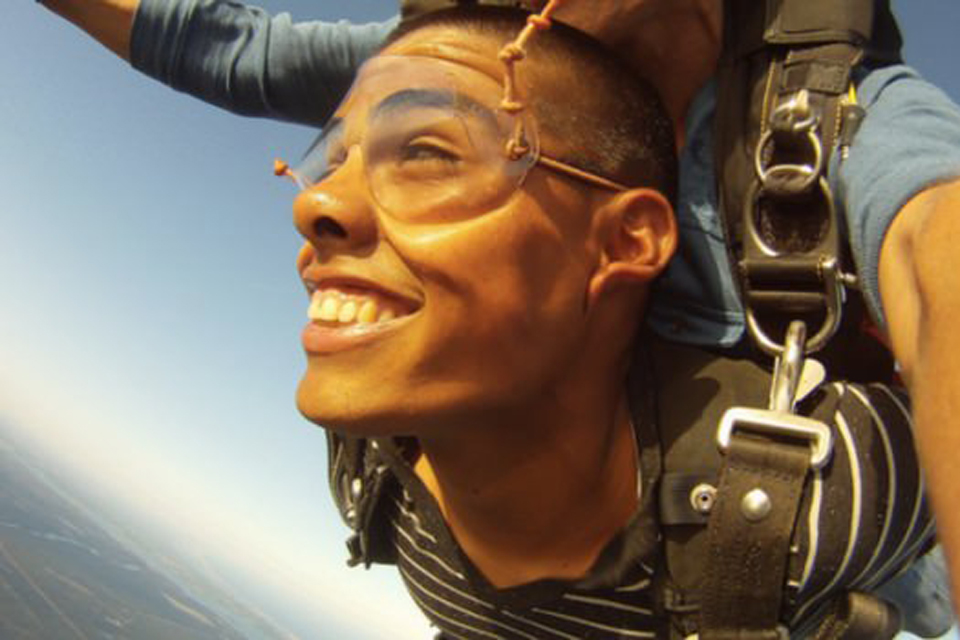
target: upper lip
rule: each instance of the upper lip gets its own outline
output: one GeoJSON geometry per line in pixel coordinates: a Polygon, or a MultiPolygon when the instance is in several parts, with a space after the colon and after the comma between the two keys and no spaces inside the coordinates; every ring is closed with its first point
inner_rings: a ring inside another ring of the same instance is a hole
{"type": "Polygon", "coordinates": [[[375,275],[347,269],[335,269],[314,265],[307,268],[301,272],[301,277],[309,294],[321,289],[330,288],[347,287],[368,290],[398,301],[411,312],[420,308],[423,303],[422,296],[410,287],[397,284],[384,285],[385,278],[379,278],[375,275]]]}

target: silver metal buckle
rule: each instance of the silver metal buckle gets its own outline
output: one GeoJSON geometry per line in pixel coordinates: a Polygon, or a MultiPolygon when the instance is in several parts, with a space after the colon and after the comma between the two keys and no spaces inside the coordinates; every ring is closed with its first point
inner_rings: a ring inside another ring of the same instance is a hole
{"type": "Polygon", "coordinates": [[[819,421],[794,414],[779,411],[734,407],[724,413],[717,432],[717,443],[721,451],[725,453],[729,448],[733,434],[737,432],[752,432],[808,441],[811,446],[810,466],[814,471],[823,468],[829,460],[833,449],[833,435],[828,426],[819,421]]]}
{"type": "Polygon", "coordinates": [[[774,369],[768,409],[737,407],[729,409],[722,417],[717,433],[717,443],[722,453],[726,452],[735,431],[751,431],[767,435],[780,436],[808,441],[811,446],[810,467],[815,470],[821,469],[829,460],[833,447],[833,435],[831,429],[824,423],[794,413],[796,396],[804,365],[804,348],[806,344],[806,325],[801,321],[794,321],[789,326],[774,369]]]}

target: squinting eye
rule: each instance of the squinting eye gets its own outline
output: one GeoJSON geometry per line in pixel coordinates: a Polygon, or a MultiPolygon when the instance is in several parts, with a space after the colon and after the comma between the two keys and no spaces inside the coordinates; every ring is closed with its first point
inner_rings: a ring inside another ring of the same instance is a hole
{"type": "Polygon", "coordinates": [[[401,162],[431,162],[438,161],[451,164],[455,163],[461,159],[453,152],[434,143],[419,141],[413,141],[403,146],[400,150],[399,154],[401,162]]]}

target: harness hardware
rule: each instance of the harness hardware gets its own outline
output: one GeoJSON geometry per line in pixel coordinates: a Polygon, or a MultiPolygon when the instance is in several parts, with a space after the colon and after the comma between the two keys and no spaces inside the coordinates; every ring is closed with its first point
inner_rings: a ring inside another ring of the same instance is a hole
{"type": "Polygon", "coordinates": [[[806,327],[802,321],[793,321],[788,329],[785,342],[776,361],[770,393],[769,408],[765,410],[745,407],[733,407],[724,413],[717,431],[717,443],[722,453],[726,453],[735,433],[752,433],[795,441],[800,440],[808,442],[810,449],[810,469],[817,470],[823,468],[830,459],[833,446],[833,435],[829,427],[820,421],[794,414],[795,400],[803,369],[806,340],[806,327]]]}
{"type": "Polygon", "coordinates": [[[788,100],[779,105],[771,116],[769,126],[758,141],[754,154],[755,172],[764,191],[787,196],[809,192],[823,171],[824,156],[822,143],[817,133],[819,118],[811,108],[809,100],[809,93],[805,88],[795,94],[788,100]],[[785,162],[768,167],[769,158],[773,156],[778,139],[789,146],[796,146],[801,143],[809,147],[813,154],[813,161],[808,163],[797,163],[785,162]]]}
{"type": "Polygon", "coordinates": [[[722,453],[726,453],[730,446],[733,435],[753,432],[764,435],[781,436],[794,440],[807,441],[811,447],[809,465],[812,470],[822,469],[828,462],[832,451],[833,439],[829,428],[821,422],[793,414],[768,410],[734,407],[725,413],[717,432],[717,443],[722,453]]]}

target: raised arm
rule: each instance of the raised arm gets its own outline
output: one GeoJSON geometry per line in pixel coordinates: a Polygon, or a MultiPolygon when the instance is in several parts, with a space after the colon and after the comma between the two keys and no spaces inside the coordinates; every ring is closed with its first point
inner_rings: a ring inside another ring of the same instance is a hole
{"type": "Polygon", "coordinates": [[[960,299],[960,256],[956,244],[960,234],[960,180],[928,188],[915,197],[901,210],[884,241],[880,265],[880,284],[893,346],[912,396],[916,436],[937,521],[939,538],[945,550],[952,581],[954,608],[960,610],[960,467],[960,299]]]}
{"type": "Polygon", "coordinates": [[[242,115],[269,117],[314,125],[323,123],[345,93],[358,66],[377,49],[396,24],[396,19],[356,26],[345,21],[294,23],[287,13],[271,17],[264,10],[228,0],[44,0],[48,7],[75,23],[141,71],[174,88],[242,115]]]}
{"type": "Polygon", "coordinates": [[[102,44],[122,58],[129,59],[130,34],[134,19],[140,0],[41,0],[43,5],[81,28],[102,44]]]}
{"type": "Polygon", "coordinates": [[[960,252],[956,251],[960,222],[960,111],[937,89],[906,72],[885,69],[864,82],[868,114],[851,150],[848,166],[840,170],[847,173],[846,207],[865,212],[851,222],[851,242],[861,245],[860,274],[871,297],[878,287],[882,309],[893,350],[910,390],[918,447],[937,521],[938,535],[945,550],[952,578],[954,608],[960,608],[960,467],[960,252]]]}

